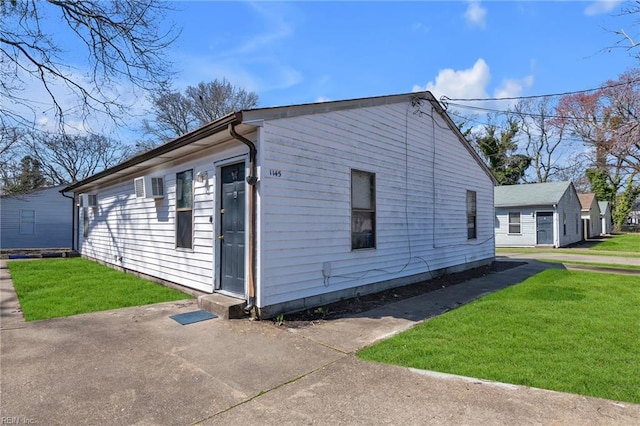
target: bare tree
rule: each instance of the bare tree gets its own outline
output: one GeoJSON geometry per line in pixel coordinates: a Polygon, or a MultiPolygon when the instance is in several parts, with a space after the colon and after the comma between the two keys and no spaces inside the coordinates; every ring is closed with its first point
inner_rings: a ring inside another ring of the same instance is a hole
{"type": "Polygon", "coordinates": [[[244,89],[235,86],[225,79],[217,80],[208,83],[202,82],[195,86],[188,86],[183,94],[177,91],[165,88],[158,92],[151,95],[151,99],[153,106],[151,112],[156,118],[152,121],[145,121],[144,124],[146,132],[164,141],[181,135],[232,112],[256,107],[258,103],[258,95],[254,92],[248,92],[244,89]]]}
{"type": "MultiPolygon", "coordinates": [[[[614,48],[622,48],[630,51],[636,49],[640,45],[640,41],[631,31],[631,29],[620,29],[611,31],[618,36],[618,40],[614,48]]],[[[624,3],[621,9],[621,15],[640,15],[640,1],[628,1],[624,3]]],[[[636,53],[635,56],[640,59],[640,54],[636,53]]],[[[637,26],[638,20],[633,24],[637,26]]]]}
{"type": "Polygon", "coordinates": [[[42,173],[48,182],[55,185],[78,181],[114,165],[128,158],[132,153],[132,148],[119,142],[100,135],[53,135],[37,132],[30,135],[26,142],[26,147],[32,158],[36,159],[41,166],[42,173]]]}
{"type": "Polygon", "coordinates": [[[524,140],[524,149],[526,153],[532,160],[531,164],[535,175],[535,182],[540,183],[546,182],[556,177],[565,165],[560,164],[561,157],[567,152],[568,144],[565,138],[565,132],[566,122],[554,120],[555,109],[551,97],[521,99],[515,106],[512,113],[518,124],[521,136],[524,140]]]}
{"type": "Polygon", "coordinates": [[[113,1],[91,0],[74,1],[52,0],[0,0],[0,17],[2,24],[0,35],[0,70],[3,76],[0,82],[0,125],[14,127],[19,126],[32,127],[43,110],[53,110],[60,132],[65,131],[65,118],[81,121],[96,113],[104,113],[116,122],[127,106],[115,88],[126,82],[143,89],[156,88],[170,76],[170,64],[162,54],[177,35],[173,26],[161,30],[168,7],[157,0],[121,0],[113,1]],[[33,88],[37,83],[49,99],[35,99],[24,94],[25,87],[33,88]],[[71,65],[71,52],[87,61],[85,69],[76,69],[71,65]],[[74,97],[75,109],[68,109],[61,97],[61,91],[74,97]],[[56,33],[51,32],[52,23],[57,24],[56,33]]]}
{"type": "Polygon", "coordinates": [[[19,129],[7,127],[0,125],[0,184],[1,186],[0,193],[5,194],[11,192],[8,187],[13,186],[20,171],[21,166],[18,160],[22,154],[19,143],[22,133],[19,129]]]}
{"type": "Polygon", "coordinates": [[[254,92],[248,92],[244,89],[233,86],[230,82],[225,79],[220,80],[216,80],[207,83],[201,82],[195,87],[191,86],[187,87],[185,94],[192,104],[192,112],[199,125],[203,125],[227,114],[231,112],[254,107],[258,104],[258,95],[254,92]]]}
{"type": "Polygon", "coordinates": [[[143,121],[146,132],[159,138],[163,141],[186,133],[195,128],[196,122],[192,112],[192,105],[189,99],[179,92],[164,89],[156,93],[152,93],[150,97],[152,104],[151,113],[156,117],[152,123],[147,120],[143,121]]]}

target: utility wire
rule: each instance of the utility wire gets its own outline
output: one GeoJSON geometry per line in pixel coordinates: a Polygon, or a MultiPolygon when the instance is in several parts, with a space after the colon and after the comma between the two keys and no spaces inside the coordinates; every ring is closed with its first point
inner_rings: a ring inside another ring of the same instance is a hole
{"type": "Polygon", "coordinates": [[[611,88],[638,83],[640,83],[640,78],[634,80],[616,83],[596,88],[585,89],[581,90],[539,95],[522,96],[512,97],[479,98],[450,98],[446,96],[441,96],[440,100],[446,103],[448,101],[466,101],[470,102],[489,101],[516,100],[533,99],[538,98],[562,96],[591,92],[611,88]]]}

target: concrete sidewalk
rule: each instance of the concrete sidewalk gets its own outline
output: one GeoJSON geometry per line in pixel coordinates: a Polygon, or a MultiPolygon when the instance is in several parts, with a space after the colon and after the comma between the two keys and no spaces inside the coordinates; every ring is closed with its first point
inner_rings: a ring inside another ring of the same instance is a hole
{"type": "Polygon", "coordinates": [[[558,252],[521,253],[515,252],[499,252],[497,258],[520,259],[529,260],[534,259],[543,261],[547,260],[575,262],[595,263],[617,265],[621,267],[628,266],[636,266],[640,267],[640,257],[605,256],[589,254],[585,254],[585,250],[581,249],[576,249],[574,253],[558,252]]]}
{"type": "Polygon", "coordinates": [[[174,314],[197,310],[195,299],[26,323],[11,301],[12,285],[6,269],[0,269],[2,308],[0,342],[1,418],[18,418],[21,424],[185,425],[194,423],[212,425],[238,423],[273,425],[324,424],[366,425],[385,424],[640,424],[640,405],[482,381],[360,361],[352,354],[359,348],[406,329],[423,320],[492,291],[511,285],[550,266],[533,260],[526,265],[399,302],[349,318],[326,322],[318,326],[291,330],[263,321],[217,319],[182,326],[168,317],[174,314]]]}

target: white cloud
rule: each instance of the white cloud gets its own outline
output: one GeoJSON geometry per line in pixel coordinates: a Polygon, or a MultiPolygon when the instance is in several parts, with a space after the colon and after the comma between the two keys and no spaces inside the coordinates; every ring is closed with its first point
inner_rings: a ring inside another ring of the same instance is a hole
{"type": "Polygon", "coordinates": [[[177,88],[182,90],[189,85],[194,85],[201,81],[210,81],[225,78],[234,85],[259,94],[268,91],[285,89],[300,83],[303,78],[299,71],[287,62],[287,55],[282,55],[282,49],[286,48],[287,42],[294,34],[294,24],[296,20],[296,10],[287,4],[251,2],[247,4],[259,18],[262,29],[252,28],[252,32],[246,31],[246,39],[229,41],[223,44],[231,47],[226,50],[208,54],[201,52],[183,55],[181,62],[183,70],[181,80],[177,88]]]}
{"type": "Polygon", "coordinates": [[[471,68],[463,70],[456,70],[449,68],[441,70],[436,77],[434,82],[430,81],[423,87],[416,85],[413,87],[413,91],[418,91],[429,90],[437,99],[442,96],[446,96],[450,98],[483,98],[488,97],[487,91],[487,87],[491,77],[489,67],[484,60],[480,57],[471,68]]]}
{"type": "MultiPolygon", "coordinates": [[[[448,99],[442,99],[443,96],[450,99],[479,99],[502,98],[513,98],[522,96],[525,90],[532,87],[534,83],[533,71],[527,76],[520,78],[508,78],[503,80],[500,85],[493,90],[491,96],[489,86],[491,78],[490,66],[480,57],[471,68],[461,70],[447,69],[440,70],[434,81],[430,81],[425,86],[413,85],[413,92],[426,90],[431,92],[437,100],[442,100],[446,103],[448,99]]],[[[484,101],[451,101],[451,106],[458,109],[452,104],[456,104],[484,109],[505,110],[516,103],[516,99],[501,101],[496,100],[484,101]]],[[[475,112],[462,108],[463,113],[475,112]]]]}
{"type": "Polygon", "coordinates": [[[487,10],[481,6],[479,0],[470,0],[466,10],[464,14],[465,19],[470,26],[482,28],[486,28],[486,22],[487,10]]]}
{"type": "Polygon", "coordinates": [[[600,0],[590,3],[584,10],[584,15],[591,16],[608,13],[614,10],[617,6],[623,2],[622,0],[600,0]]]}
{"type": "Polygon", "coordinates": [[[285,17],[285,11],[275,7],[273,3],[266,4],[253,2],[248,4],[264,21],[266,26],[268,27],[267,31],[257,34],[248,39],[230,53],[234,56],[248,54],[252,54],[266,48],[269,48],[281,41],[285,40],[293,35],[293,28],[285,17]]]}
{"type": "MultiPolygon", "coordinates": [[[[507,79],[502,82],[501,86],[497,88],[494,92],[494,98],[509,98],[518,97],[522,95],[524,89],[529,88],[533,85],[534,79],[533,75],[529,75],[521,79],[507,79]]],[[[514,103],[517,101],[514,100],[509,103],[514,103]]]]}
{"type": "Polygon", "coordinates": [[[318,96],[320,97],[316,98],[315,102],[318,103],[324,102],[328,102],[332,101],[332,99],[322,96],[318,96]]]}
{"type": "Polygon", "coordinates": [[[210,81],[225,78],[234,85],[249,91],[253,91],[259,94],[265,91],[285,89],[295,85],[302,81],[302,74],[291,66],[280,61],[277,57],[263,56],[249,56],[243,57],[223,58],[212,57],[192,56],[183,58],[184,70],[180,84],[175,88],[182,90],[189,85],[194,85],[201,81],[210,81]]]}

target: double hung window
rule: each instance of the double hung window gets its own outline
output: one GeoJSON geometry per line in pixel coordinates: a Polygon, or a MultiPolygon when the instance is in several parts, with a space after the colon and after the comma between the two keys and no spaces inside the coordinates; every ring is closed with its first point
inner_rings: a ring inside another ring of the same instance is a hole
{"type": "Polygon", "coordinates": [[[509,222],[508,227],[509,225],[508,233],[511,234],[520,234],[521,232],[521,213],[519,212],[509,212],[509,222]]]}
{"type": "Polygon", "coordinates": [[[189,249],[193,248],[193,170],[188,170],[176,174],[176,247],[189,249]]]}
{"type": "Polygon", "coordinates": [[[375,248],[376,218],[375,187],[375,174],[357,170],[351,170],[351,238],[352,250],[371,248],[375,248]]]}

